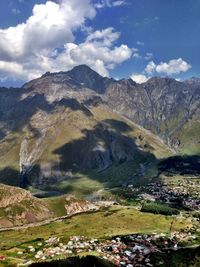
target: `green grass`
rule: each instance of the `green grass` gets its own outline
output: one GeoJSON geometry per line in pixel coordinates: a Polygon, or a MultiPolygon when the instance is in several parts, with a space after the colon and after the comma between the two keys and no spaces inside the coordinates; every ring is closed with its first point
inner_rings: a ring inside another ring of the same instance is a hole
{"type": "Polygon", "coordinates": [[[58,197],[54,197],[43,199],[47,205],[49,209],[49,210],[53,211],[55,216],[58,217],[59,217],[63,216],[67,214],[65,207],[66,203],[66,196],[60,196],[58,197]]]}
{"type": "Polygon", "coordinates": [[[103,188],[103,186],[100,182],[93,180],[89,177],[86,175],[80,174],[76,174],[72,179],[68,179],[61,182],[53,185],[54,186],[50,186],[46,187],[46,190],[53,190],[63,192],[61,193],[71,194],[75,195],[75,196],[80,198],[90,194],[103,188]]]}
{"type": "MultiPolygon", "coordinates": [[[[147,169],[144,175],[140,175],[140,164],[144,162],[145,159],[139,156],[136,160],[123,163],[124,164],[116,165],[112,166],[100,172],[94,171],[83,173],[77,173],[73,178],[65,180],[51,186],[46,187],[45,190],[50,190],[59,191],[66,194],[72,194],[79,198],[87,196],[93,193],[105,188],[110,189],[120,186],[129,184],[133,184],[135,186],[139,186],[144,185],[150,181],[154,177],[156,177],[158,172],[156,162],[152,162],[152,163],[148,165],[147,169]]],[[[147,159],[146,161],[147,165],[148,163],[147,159]]]]}
{"type": "Polygon", "coordinates": [[[200,154],[200,122],[198,121],[190,120],[184,127],[181,133],[180,137],[181,143],[181,147],[180,151],[182,154],[186,154],[191,155],[200,154]]]}
{"type": "MultiPolygon", "coordinates": [[[[169,233],[170,227],[173,219],[169,216],[157,215],[147,213],[143,213],[133,208],[125,208],[120,206],[116,206],[108,209],[93,213],[87,213],[75,216],[69,219],[64,220],[60,222],[54,222],[48,225],[15,231],[9,231],[0,233],[0,250],[7,249],[14,247],[23,247],[30,243],[32,243],[39,238],[46,239],[50,236],[57,236],[64,240],[69,238],[72,235],[82,235],[89,237],[103,238],[118,235],[123,235],[135,233],[145,233],[160,232],[169,233]]],[[[179,230],[187,227],[188,223],[185,221],[177,219],[173,224],[173,230],[179,230]]]]}

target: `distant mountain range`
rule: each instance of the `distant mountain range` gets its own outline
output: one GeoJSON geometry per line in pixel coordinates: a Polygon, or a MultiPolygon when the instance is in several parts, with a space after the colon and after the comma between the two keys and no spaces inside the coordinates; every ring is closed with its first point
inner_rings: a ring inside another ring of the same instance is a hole
{"type": "Polygon", "coordinates": [[[80,65],[67,72],[47,73],[39,78],[26,83],[22,88],[0,88],[0,182],[25,186],[29,184],[37,186],[44,186],[73,177],[78,173],[82,173],[105,172],[110,168],[114,170],[121,164],[132,162],[137,163],[136,173],[140,173],[146,168],[140,165],[176,153],[181,153],[194,155],[200,153],[200,78],[195,78],[182,82],[169,78],[151,78],[146,83],[138,84],[130,79],[115,80],[111,78],[104,78],[87,66],[80,65]]]}

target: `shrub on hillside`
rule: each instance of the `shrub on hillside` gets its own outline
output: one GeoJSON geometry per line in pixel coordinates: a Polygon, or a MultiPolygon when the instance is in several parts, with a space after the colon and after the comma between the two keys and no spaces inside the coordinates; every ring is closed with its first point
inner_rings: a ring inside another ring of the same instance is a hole
{"type": "Polygon", "coordinates": [[[142,206],[141,211],[144,212],[149,212],[154,214],[171,215],[175,215],[179,214],[179,210],[175,209],[163,204],[156,203],[150,202],[152,203],[144,203],[142,206]]]}

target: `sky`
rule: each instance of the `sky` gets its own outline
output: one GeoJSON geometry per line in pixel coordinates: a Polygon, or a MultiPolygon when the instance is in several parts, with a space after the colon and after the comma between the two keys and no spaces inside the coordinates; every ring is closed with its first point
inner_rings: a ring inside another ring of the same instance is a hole
{"type": "Polygon", "coordinates": [[[86,64],[102,75],[118,79],[130,77],[139,83],[144,82],[153,76],[168,76],[180,80],[188,79],[193,76],[200,77],[200,0],[54,0],[50,1],[44,0],[0,0],[0,86],[19,86],[28,81],[36,78],[48,71],[53,72],[66,71],[80,64],[86,64]]]}

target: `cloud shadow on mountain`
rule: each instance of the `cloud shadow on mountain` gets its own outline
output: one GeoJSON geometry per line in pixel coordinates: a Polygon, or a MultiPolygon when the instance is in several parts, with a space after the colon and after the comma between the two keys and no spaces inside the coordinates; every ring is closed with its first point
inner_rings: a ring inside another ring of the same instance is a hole
{"type": "MultiPolygon", "coordinates": [[[[141,174],[141,164],[150,161],[156,161],[155,157],[152,153],[140,150],[142,149],[136,145],[134,138],[129,137],[128,133],[133,130],[129,125],[122,121],[112,119],[110,120],[105,120],[99,123],[92,129],[85,129],[82,131],[83,137],[67,143],[54,151],[54,154],[59,155],[60,159],[60,168],[62,172],[72,171],[74,173],[81,173],[88,176],[92,180],[96,180],[99,182],[105,182],[106,186],[111,187],[113,184],[113,179],[116,180],[114,176],[112,181],[106,180],[102,175],[105,171],[113,169],[113,176],[116,174],[114,170],[121,166],[125,168],[128,167],[136,170],[141,174]]],[[[121,177],[119,184],[120,183],[126,183],[126,177],[121,177]]],[[[136,173],[129,173],[128,178],[129,180],[133,178],[136,173]]],[[[80,179],[75,177],[71,180],[76,179],[80,179]]],[[[69,188],[69,193],[71,188],[69,188]]]]}
{"type": "MultiPolygon", "coordinates": [[[[74,111],[79,111],[83,112],[87,116],[92,116],[92,114],[86,106],[78,102],[76,99],[72,98],[68,99],[64,98],[59,101],[56,101],[52,103],[48,102],[43,94],[39,94],[22,99],[23,89],[13,89],[13,91],[10,89],[2,89],[1,87],[0,94],[0,122],[3,126],[5,131],[17,132],[22,130],[26,125],[30,125],[31,119],[39,110],[43,111],[47,113],[52,113],[56,112],[58,108],[68,108],[74,111]]],[[[0,139],[2,139],[6,136],[2,130],[0,133],[0,139]]],[[[33,133],[37,135],[35,131],[33,128],[33,133]]]]}

